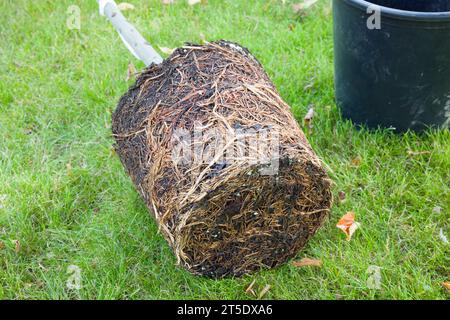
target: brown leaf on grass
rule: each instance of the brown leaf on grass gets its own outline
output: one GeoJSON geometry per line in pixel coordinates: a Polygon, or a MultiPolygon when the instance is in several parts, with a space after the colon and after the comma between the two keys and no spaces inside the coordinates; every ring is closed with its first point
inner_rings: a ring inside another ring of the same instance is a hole
{"type": "Polygon", "coordinates": [[[296,261],[292,262],[293,266],[298,267],[312,266],[315,267],[321,267],[323,263],[322,262],[321,260],[315,259],[306,258],[302,258],[300,261],[296,261]]]}
{"type": "Polygon", "coordinates": [[[21,248],[21,244],[19,240],[13,240],[13,242],[15,246],[15,252],[18,253],[20,252],[21,248]]]}
{"type": "Polygon", "coordinates": [[[351,166],[355,167],[359,167],[361,164],[362,160],[363,159],[359,156],[356,157],[351,160],[351,166]]]}
{"type": "Polygon", "coordinates": [[[301,13],[311,7],[319,1],[317,0],[306,0],[301,3],[297,3],[292,5],[292,9],[294,12],[295,13],[301,13]]]}
{"type": "Polygon", "coordinates": [[[134,79],[137,73],[137,72],[136,68],[133,63],[129,63],[127,68],[127,72],[126,81],[129,81],[130,79],[134,79]]]}
{"type": "Polygon", "coordinates": [[[129,10],[133,10],[135,9],[134,5],[133,5],[129,3],[124,2],[120,3],[116,6],[122,11],[129,10]]]}
{"type": "Polygon", "coordinates": [[[343,216],[342,217],[337,224],[336,227],[340,229],[345,233],[347,237],[347,241],[350,241],[355,231],[359,228],[360,224],[360,223],[356,222],[355,219],[355,213],[351,211],[349,212],[348,212],[343,216]]]}
{"type": "Polygon", "coordinates": [[[260,292],[258,298],[258,299],[262,299],[267,293],[270,290],[271,286],[267,284],[260,292]]]}
{"type": "Polygon", "coordinates": [[[304,125],[309,128],[313,127],[312,126],[312,121],[314,117],[315,113],[314,112],[314,108],[310,108],[304,117],[304,125]]]}
{"type": "Polygon", "coordinates": [[[4,249],[5,247],[5,246],[4,242],[0,241],[0,250],[4,249]]]}
{"type": "Polygon", "coordinates": [[[450,282],[448,281],[444,282],[443,281],[442,286],[448,291],[450,291],[450,282]]]}
{"type": "Polygon", "coordinates": [[[250,285],[249,285],[245,291],[246,294],[252,295],[256,297],[256,294],[253,288],[256,282],[256,280],[253,280],[250,285]]]}

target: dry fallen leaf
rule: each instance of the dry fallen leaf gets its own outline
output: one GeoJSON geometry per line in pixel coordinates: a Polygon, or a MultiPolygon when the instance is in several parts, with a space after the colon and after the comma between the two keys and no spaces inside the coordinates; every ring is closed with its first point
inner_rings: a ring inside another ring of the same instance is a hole
{"type": "Polygon", "coordinates": [[[443,281],[442,286],[448,291],[450,291],[450,282],[448,281],[444,282],[443,281]]]}
{"type": "Polygon", "coordinates": [[[19,240],[13,240],[13,242],[15,246],[15,252],[18,253],[19,253],[21,249],[21,245],[19,240]]]}
{"type": "Polygon", "coordinates": [[[116,6],[122,11],[129,10],[133,10],[135,9],[134,5],[133,5],[129,3],[124,2],[120,3],[116,6]]]}
{"type": "Polygon", "coordinates": [[[362,161],[361,157],[359,156],[355,157],[355,158],[351,160],[351,165],[354,167],[359,167],[362,161]]]}
{"type": "Polygon", "coordinates": [[[4,242],[0,241],[0,250],[4,249],[5,247],[5,246],[4,242]]]}
{"type": "Polygon", "coordinates": [[[128,81],[133,78],[135,78],[135,76],[137,73],[137,71],[133,63],[129,63],[127,69],[127,74],[126,81],[128,81]]]}
{"type": "Polygon", "coordinates": [[[264,297],[270,289],[271,287],[270,285],[266,285],[261,291],[259,294],[258,298],[260,299],[264,297]]]}
{"type": "Polygon", "coordinates": [[[191,6],[195,5],[196,4],[201,3],[202,0],[188,0],[188,4],[191,6]]]}
{"type": "Polygon", "coordinates": [[[250,285],[249,285],[245,291],[246,294],[250,294],[256,297],[256,294],[253,288],[254,284],[255,286],[256,280],[253,280],[250,285]]]}
{"type": "Polygon", "coordinates": [[[298,267],[312,266],[317,267],[321,267],[322,265],[322,261],[317,259],[303,258],[299,261],[296,261],[292,262],[293,266],[298,267]]]}
{"type": "Polygon", "coordinates": [[[313,108],[310,108],[304,117],[304,125],[309,128],[313,127],[312,126],[312,121],[315,114],[313,108]]]}
{"type": "Polygon", "coordinates": [[[292,5],[292,9],[294,12],[295,13],[300,13],[303,11],[304,11],[312,6],[318,2],[318,0],[305,0],[305,1],[301,3],[297,3],[292,5]]]}
{"type": "Polygon", "coordinates": [[[164,47],[159,47],[160,51],[166,54],[171,55],[175,50],[175,49],[164,47]]]}
{"type": "Polygon", "coordinates": [[[344,232],[347,236],[347,241],[350,241],[353,234],[359,227],[361,223],[355,222],[355,213],[351,211],[345,214],[339,221],[336,226],[344,232]]]}

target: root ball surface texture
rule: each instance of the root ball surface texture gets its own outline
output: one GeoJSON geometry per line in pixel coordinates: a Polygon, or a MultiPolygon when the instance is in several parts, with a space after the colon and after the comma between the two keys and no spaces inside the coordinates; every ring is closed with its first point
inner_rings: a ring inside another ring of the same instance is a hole
{"type": "Polygon", "coordinates": [[[203,45],[188,44],[178,49],[160,65],[151,65],[140,74],[135,83],[121,99],[113,116],[113,134],[116,141],[116,151],[136,187],[159,226],[160,230],[172,248],[180,264],[190,272],[211,277],[240,276],[260,269],[278,266],[296,255],[319,228],[328,214],[332,200],[329,179],[319,159],[313,151],[295,119],[258,61],[244,47],[223,40],[203,45]]]}

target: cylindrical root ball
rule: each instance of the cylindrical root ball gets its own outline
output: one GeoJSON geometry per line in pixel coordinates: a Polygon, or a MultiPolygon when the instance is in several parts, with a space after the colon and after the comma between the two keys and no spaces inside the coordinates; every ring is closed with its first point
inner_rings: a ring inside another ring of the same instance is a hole
{"type": "Polygon", "coordinates": [[[202,45],[187,45],[178,49],[160,65],[151,65],[140,74],[136,82],[121,99],[113,117],[113,132],[119,157],[158,224],[162,233],[173,249],[179,263],[192,273],[214,277],[233,275],[238,276],[263,268],[275,267],[297,254],[321,225],[331,206],[330,180],[291,113],[289,107],[281,98],[259,62],[244,48],[230,42],[219,41],[202,45]]]}

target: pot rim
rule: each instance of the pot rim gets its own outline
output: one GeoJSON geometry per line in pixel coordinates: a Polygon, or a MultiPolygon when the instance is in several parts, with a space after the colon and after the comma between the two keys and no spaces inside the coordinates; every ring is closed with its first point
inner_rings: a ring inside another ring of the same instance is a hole
{"type": "Polygon", "coordinates": [[[374,5],[381,7],[381,15],[401,20],[425,21],[426,22],[435,22],[450,21],[450,11],[434,12],[427,12],[411,11],[392,8],[376,4],[370,1],[362,0],[336,0],[339,1],[343,1],[352,6],[357,7],[366,11],[369,6],[374,5]]]}

